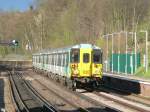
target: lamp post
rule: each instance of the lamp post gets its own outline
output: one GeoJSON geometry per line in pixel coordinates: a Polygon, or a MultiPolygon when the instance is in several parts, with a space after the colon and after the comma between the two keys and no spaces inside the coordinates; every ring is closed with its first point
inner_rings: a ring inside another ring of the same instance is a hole
{"type": "Polygon", "coordinates": [[[135,31],[134,35],[135,39],[134,37],[135,41],[135,72],[137,69],[137,47],[136,49],[137,43],[137,33],[135,31]]]}
{"type": "Polygon", "coordinates": [[[126,63],[125,72],[127,75],[127,65],[128,67],[127,63],[128,57],[127,58],[128,50],[127,52],[128,46],[128,42],[127,44],[128,39],[127,41],[128,34],[129,33],[125,32],[126,36],[126,63]]]}
{"type": "Polygon", "coordinates": [[[113,58],[114,48],[114,35],[118,34],[120,34],[115,32],[109,35],[113,36],[112,37],[112,74],[113,72],[114,66],[113,68],[114,65],[114,61],[113,60],[114,56],[113,58]]]}
{"type": "Polygon", "coordinates": [[[144,47],[146,47],[145,54],[146,56],[145,63],[146,67],[145,65],[146,71],[147,73],[148,69],[148,31],[139,31],[145,33],[146,42],[146,46],[144,47]]]}
{"type": "Polygon", "coordinates": [[[108,70],[108,35],[103,35],[104,39],[106,36],[106,42],[107,40],[106,45],[107,46],[106,49],[107,49],[106,52],[106,62],[105,60],[106,68],[106,73],[108,70]]]}
{"type": "Polygon", "coordinates": [[[119,33],[118,42],[118,75],[120,72],[120,43],[121,33],[119,33]]]}
{"type": "MultiPolygon", "coordinates": [[[[114,42],[113,42],[113,33],[111,34],[106,35],[108,36],[107,38],[109,38],[109,36],[112,36],[112,63],[111,63],[112,65],[111,65],[111,70],[113,74],[113,53],[114,53],[114,46],[113,45],[114,42]]],[[[108,56],[108,53],[107,53],[107,56],[108,56]]],[[[107,52],[108,52],[108,51],[107,52]]]]}
{"type": "Polygon", "coordinates": [[[113,62],[113,58],[114,48],[113,44],[114,42],[113,38],[114,38],[113,34],[111,34],[112,38],[112,67],[111,65],[112,68],[111,69],[113,74],[113,68],[114,70],[113,65],[114,67],[113,62]]]}
{"type": "MultiPolygon", "coordinates": [[[[130,64],[131,70],[131,74],[133,74],[133,59],[131,55],[130,58],[130,64]]],[[[136,34],[134,32],[130,32],[128,33],[132,35],[132,37],[136,34]]]]}
{"type": "Polygon", "coordinates": [[[128,46],[127,40],[128,42],[127,37],[128,39],[128,32],[126,31],[122,31],[120,32],[125,34],[125,47],[126,51],[125,49],[126,56],[126,60],[125,58],[126,62],[125,68],[125,72],[127,75],[127,63],[128,57],[127,56],[128,50],[127,52],[128,46]]]}

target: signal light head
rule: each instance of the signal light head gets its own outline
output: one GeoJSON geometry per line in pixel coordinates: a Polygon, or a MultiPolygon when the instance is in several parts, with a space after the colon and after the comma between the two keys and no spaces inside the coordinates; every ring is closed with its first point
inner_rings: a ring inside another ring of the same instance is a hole
{"type": "Polygon", "coordinates": [[[12,40],[12,44],[15,46],[18,46],[19,42],[16,40],[12,40]]]}

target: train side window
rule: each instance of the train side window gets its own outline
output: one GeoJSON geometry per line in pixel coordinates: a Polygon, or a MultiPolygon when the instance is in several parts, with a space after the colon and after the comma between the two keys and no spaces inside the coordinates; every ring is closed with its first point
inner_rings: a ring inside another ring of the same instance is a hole
{"type": "Polygon", "coordinates": [[[49,57],[50,55],[48,53],[47,58],[47,64],[49,64],[49,59],[50,61],[49,57]]]}
{"type": "Polygon", "coordinates": [[[40,56],[38,56],[38,63],[40,63],[40,56]]]}
{"type": "Polygon", "coordinates": [[[53,55],[51,55],[52,60],[51,58],[52,62],[51,60],[51,65],[53,65],[53,55]]]}
{"type": "Polygon", "coordinates": [[[62,66],[65,66],[65,54],[63,54],[62,61],[62,66]]]}
{"type": "Polygon", "coordinates": [[[51,64],[51,55],[49,55],[49,64],[51,64]]]}
{"type": "Polygon", "coordinates": [[[57,66],[60,66],[60,54],[58,54],[58,60],[57,58],[58,62],[57,60],[57,66]]]}
{"type": "Polygon", "coordinates": [[[46,64],[48,64],[48,59],[49,61],[48,57],[48,53],[46,56],[46,64]]]}
{"type": "Polygon", "coordinates": [[[61,54],[61,66],[63,66],[63,54],[61,54]]]}
{"type": "Polygon", "coordinates": [[[55,60],[55,64],[57,67],[58,61],[58,54],[56,54],[55,60]]]}
{"type": "Polygon", "coordinates": [[[34,63],[35,61],[35,57],[34,55],[32,59],[33,61],[34,63]]]}
{"type": "Polygon", "coordinates": [[[41,61],[41,56],[39,56],[39,63],[41,63],[42,59],[41,61]]]}
{"type": "Polygon", "coordinates": [[[55,65],[55,54],[53,54],[53,65],[55,65]]]}
{"type": "Polygon", "coordinates": [[[44,57],[46,56],[42,55],[42,63],[45,64],[45,62],[44,57]]]}
{"type": "Polygon", "coordinates": [[[69,60],[69,53],[67,53],[66,56],[66,66],[68,66],[69,60]]]}
{"type": "Polygon", "coordinates": [[[53,59],[54,57],[54,66],[56,66],[56,55],[55,53],[53,59]]]}
{"type": "Polygon", "coordinates": [[[49,53],[49,64],[51,64],[51,55],[49,53]]]}
{"type": "Polygon", "coordinates": [[[36,61],[38,64],[38,56],[36,56],[36,61]]]}
{"type": "Polygon", "coordinates": [[[51,66],[52,62],[52,55],[50,53],[49,58],[49,63],[51,66]]]}
{"type": "Polygon", "coordinates": [[[59,54],[59,66],[61,66],[61,54],[59,54]]]}
{"type": "Polygon", "coordinates": [[[44,59],[45,63],[44,61],[45,65],[47,63],[46,59],[47,61],[47,56],[45,54],[45,61],[44,59]]]}
{"type": "Polygon", "coordinates": [[[46,64],[46,55],[43,55],[43,63],[46,64]]]}
{"type": "Polygon", "coordinates": [[[84,53],[83,56],[83,61],[84,63],[88,63],[89,61],[89,53],[84,53]]]}
{"type": "Polygon", "coordinates": [[[65,68],[67,65],[67,54],[65,54],[65,68]]]}
{"type": "Polygon", "coordinates": [[[66,54],[64,54],[64,66],[66,66],[66,54]]]}
{"type": "Polygon", "coordinates": [[[50,56],[51,60],[50,63],[52,66],[52,53],[50,56]]]}
{"type": "Polygon", "coordinates": [[[41,60],[40,56],[38,56],[39,58],[39,62],[40,64],[41,60]]]}
{"type": "Polygon", "coordinates": [[[56,64],[55,64],[57,67],[58,63],[58,54],[56,54],[56,64]]]}
{"type": "Polygon", "coordinates": [[[55,54],[53,54],[53,65],[55,65],[55,54]]]}

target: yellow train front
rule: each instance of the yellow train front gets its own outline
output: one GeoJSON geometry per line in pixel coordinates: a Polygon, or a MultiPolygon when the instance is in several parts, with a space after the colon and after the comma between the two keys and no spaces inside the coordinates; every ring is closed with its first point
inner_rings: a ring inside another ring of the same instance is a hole
{"type": "Polygon", "coordinates": [[[98,47],[94,45],[88,44],[80,44],[80,46],[79,48],[77,47],[71,49],[71,58],[70,64],[71,74],[71,78],[73,81],[73,87],[77,88],[76,87],[85,85],[94,87],[101,83],[102,75],[102,50],[98,47]]]}

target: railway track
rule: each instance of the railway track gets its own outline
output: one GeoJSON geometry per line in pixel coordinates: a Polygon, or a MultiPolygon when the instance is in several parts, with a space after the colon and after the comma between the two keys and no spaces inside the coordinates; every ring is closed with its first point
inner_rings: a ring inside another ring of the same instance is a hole
{"type": "Polygon", "coordinates": [[[49,88],[43,84],[38,80],[36,80],[37,82],[49,91],[54,94],[58,97],[60,98],[68,104],[72,106],[73,107],[77,108],[77,111],[88,112],[90,111],[86,109],[77,105],[74,103],[69,101],[64,97],[63,97],[54,91],[49,88]]]}
{"type": "Polygon", "coordinates": [[[117,89],[112,88],[105,86],[101,87],[100,86],[99,91],[103,92],[101,91],[103,91],[107,93],[109,92],[110,93],[113,95],[126,99],[126,100],[138,103],[142,104],[146,106],[150,107],[150,98],[144,97],[139,95],[128,93],[128,92],[117,89]]]}
{"type": "MultiPolygon", "coordinates": [[[[141,105],[140,103],[139,105],[140,101],[138,102],[135,101],[131,99],[130,100],[128,96],[123,94],[121,95],[119,91],[113,92],[114,91],[107,88],[100,88],[93,92],[89,92],[85,90],[83,90],[77,89],[80,91],[74,92],[69,90],[73,94],[75,94],[82,99],[84,99],[90,102],[94,105],[98,105],[97,106],[101,104],[102,105],[106,108],[100,111],[105,112],[115,112],[120,111],[137,112],[150,112],[149,109],[150,111],[149,105],[149,101],[145,101],[148,103],[143,103],[142,100],[148,100],[145,98],[139,97],[141,100],[141,105]],[[128,102],[124,101],[127,100],[128,102]],[[144,108],[143,106],[144,104],[144,108]]],[[[65,103],[67,103],[76,108],[78,108],[78,111],[88,112],[91,110],[84,108],[85,107],[75,105],[71,102],[67,100],[66,100],[66,96],[65,98],[60,95],[61,94],[56,91],[52,91],[54,90],[49,87],[48,88],[48,84],[43,82],[45,79],[43,81],[38,79],[44,76],[42,76],[39,78],[34,78],[36,77],[34,73],[30,72],[26,72],[23,74],[28,74],[30,76],[29,74],[32,74],[35,82],[36,81],[39,84],[44,88],[44,91],[47,90],[54,94],[59,98],[65,101],[65,103]]],[[[50,80],[52,79],[47,79],[50,81],[60,86],[61,85],[54,81],[50,80]]],[[[68,90],[69,89],[65,88],[66,87],[62,88],[62,92],[64,88],[67,92],[68,90]]],[[[135,98],[139,96],[133,95],[135,98]]],[[[68,96],[67,96],[68,99],[70,97],[68,96]]],[[[36,74],[38,77],[39,75],[36,74]]],[[[99,111],[94,111],[97,112],[99,111]]],[[[45,76],[44,78],[46,78],[45,76]]],[[[62,93],[63,95],[63,92],[62,93]]]]}
{"type": "MultiPolygon", "coordinates": [[[[46,86],[46,84],[43,84],[39,79],[35,79],[34,77],[34,81],[40,85],[44,90],[45,92],[46,90],[50,93],[49,94],[53,95],[53,97],[56,97],[58,101],[55,101],[57,102],[61,102],[61,104],[59,103],[60,104],[55,104],[56,103],[54,102],[53,102],[55,106],[56,105],[58,105],[58,107],[60,110],[61,111],[66,112],[64,111],[71,110],[74,112],[91,112],[89,110],[79,105],[73,101],[72,100],[68,100],[68,97],[70,96],[65,97],[67,96],[60,95],[60,92],[55,91],[54,88],[49,88],[51,87],[46,86]],[[63,109],[59,107],[61,106],[60,105],[64,105],[63,109]]],[[[54,101],[53,100],[52,98],[51,101],[54,101]]],[[[62,89],[61,91],[63,91],[62,89]]]]}
{"type": "Polygon", "coordinates": [[[79,89],[78,92],[86,96],[88,96],[95,100],[100,102],[104,104],[105,105],[107,105],[111,103],[111,105],[108,105],[117,109],[120,109],[120,111],[137,112],[150,112],[150,103],[149,103],[150,101],[146,98],[140,97],[136,95],[131,95],[127,96],[124,92],[124,95],[122,91],[120,94],[120,91],[114,91],[117,93],[112,92],[112,89],[104,88],[99,88],[94,91],[90,93],[91,92],[82,92],[84,91],[88,91],[84,89],[79,89]],[[137,100],[140,99],[140,101],[137,100]],[[145,100],[145,104],[144,102],[145,100]]]}
{"type": "Polygon", "coordinates": [[[22,78],[23,77],[16,73],[15,74],[11,74],[9,71],[10,76],[10,80],[12,88],[12,91],[15,103],[16,103],[17,111],[18,112],[57,112],[57,111],[53,106],[46,102],[44,102],[44,99],[43,99],[30,87],[29,86],[22,78]]]}
{"type": "Polygon", "coordinates": [[[70,99],[71,99],[73,100],[68,102],[75,104],[74,103],[76,102],[77,107],[84,111],[93,112],[117,112],[119,111],[115,109],[111,107],[111,109],[109,106],[105,106],[95,101],[88,97],[82,95],[75,92],[71,91],[68,89],[62,86],[56,82],[50,79],[48,79],[45,77],[41,76],[31,72],[27,72],[24,74],[28,74],[28,76],[34,77],[33,78],[32,80],[36,81],[37,83],[42,85],[44,88],[44,90],[54,91],[55,93],[53,94],[58,94],[58,97],[61,97],[63,100],[67,100],[67,103],[69,98],[70,99]],[[49,83],[45,83],[46,81],[45,82],[46,78],[48,82],[54,83],[56,85],[61,86],[61,89],[59,88],[61,91],[62,95],[60,96],[60,94],[56,88],[49,87],[48,84],[49,83]],[[90,105],[91,105],[91,103],[94,108],[90,108],[89,104],[90,105]],[[66,94],[67,96],[68,97],[64,97],[63,94],[66,94]],[[68,91],[70,95],[71,94],[72,96],[67,95],[68,91]],[[89,102],[88,103],[88,104],[85,103],[89,102]],[[63,99],[62,97],[63,95],[63,99]],[[32,76],[31,75],[32,73],[32,76]]]}
{"type": "Polygon", "coordinates": [[[150,108],[145,106],[146,105],[142,105],[134,102],[128,101],[122,98],[114,96],[110,94],[104,93],[100,93],[96,92],[93,94],[97,94],[96,95],[101,97],[106,98],[106,99],[116,103],[118,106],[119,104],[121,108],[122,105],[122,107],[130,109],[127,111],[131,111],[131,112],[135,111],[138,112],[136,111],[141,112],[150,112],[150,108]]]}

